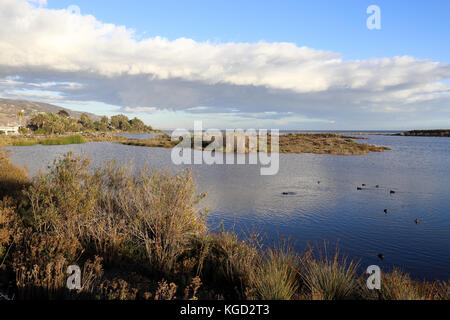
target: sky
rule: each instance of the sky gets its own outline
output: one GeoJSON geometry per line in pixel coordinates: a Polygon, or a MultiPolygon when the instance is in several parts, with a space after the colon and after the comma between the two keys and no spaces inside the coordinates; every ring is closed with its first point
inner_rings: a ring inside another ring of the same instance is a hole
{"type": "Polygon", "coordinates": [[[322,130],[400,130],[450,127],[450,1],[359,0],[301,1],[168,0],[164,1],[112,0],[83,1],[69,0],[0,0],[0,18],[3,26],[0,31],[0,97],[41,101],[79,110],[108,115],[123,113],[131,117],[137,116],[155,127],[167,129],[192,128],[194,120],[203,120],[205,128],[264,128],[322,130]],[[371,4],[380,7],[380,29],[369,30],[366,21],[373,14],[366,11],[371,4]]]}

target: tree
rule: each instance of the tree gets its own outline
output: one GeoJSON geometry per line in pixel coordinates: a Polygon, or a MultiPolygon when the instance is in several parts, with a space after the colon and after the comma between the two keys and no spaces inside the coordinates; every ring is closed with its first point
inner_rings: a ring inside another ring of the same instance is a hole
{"type": "Polygon", "coordinates": [[[111,117],[111,124],[115,129],[125,131],[129,129],[131,127],[129,121],[128,117],[124,115],[118,115],[111,117]]]}
{"type": "Polygon", "coordinates": [[[106,116],[104,116],[102,117],[100,122],[105,125],[107,126],[109,123],[109,118],[106,116]]]}
{"type": "Polygon", "coordinates": [[[141,120],[135,117],[135,118],[130,121],[130,122],[132,129],[137,130],[145,130],[146,128],[146,127],[145,123],[141,120]]]}
{"type": "Polygon", "coordinates": [[[65,110],[61,109],[57,114],[60,116],[65,118],[69,118],[70,116],[70,114],[65,110]]]}
{"type": "Polygon", "coordinates": [[[43,113],[42,113],[35,116],[30,120],[29,125],[33,131],[35,131],[41,129],[45,127],[48,121],[48,115],[43,113]]]}
{"type": "Polygon", "coordinates": [[[84,113],[80,116],[80,120],[79,121],[82,126],[86,129],[93,129],[94,125],[93,126],[93,122],[86,113],[84,113]]]}
{"type": "Polygon", "coordinates": [[[19,121],[19,124],[21,124],[24,116],[24,112],[22,111],[21,111],[16,114],[18,115],[16,115],[19,121]]]}

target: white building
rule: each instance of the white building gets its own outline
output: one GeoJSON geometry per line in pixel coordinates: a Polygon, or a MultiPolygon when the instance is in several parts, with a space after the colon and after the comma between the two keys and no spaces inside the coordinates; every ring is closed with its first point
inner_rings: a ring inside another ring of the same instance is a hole
{"type": "Polygon", "coordinates": [[[7,135],[15,135],[19,134],[19,126],[1,126],[0,124],[0,134],[1,132],[7,135]]]}

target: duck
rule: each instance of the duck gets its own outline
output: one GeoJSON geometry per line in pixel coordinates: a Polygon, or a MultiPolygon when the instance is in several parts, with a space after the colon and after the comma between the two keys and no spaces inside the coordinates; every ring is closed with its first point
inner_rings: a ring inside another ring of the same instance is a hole
{"type": "Polygon", "coordinates": [[[380,253],[377,255],[380,260],[384,260],[384,255],[380,253]]]}
{"type": "Polygon", "coordinates": [[[391,189],[390,194],[395,194],[396,192],[392,190],[391,189]]]}
{"type": "Polygon", "coordinates": [[[420,220],[419,219],[415,219],[414,223],[415,222],[417,224],[421,223],[420,222],[420,220]]]}
{"type": "Polygon", "coordinates": [[[374,187],[378,188],[381,186],[377,185],[374,187]]]}
{"type": "Polygon", "coordinates": [[[384,213],[387,214],[388,213],[388,209],[384,209],[384,213]]]}
{"type": "Polygon", "coordinates": [[[357,190],[360,191],[363,189],[361,187],[357,187],[357,190]]]}

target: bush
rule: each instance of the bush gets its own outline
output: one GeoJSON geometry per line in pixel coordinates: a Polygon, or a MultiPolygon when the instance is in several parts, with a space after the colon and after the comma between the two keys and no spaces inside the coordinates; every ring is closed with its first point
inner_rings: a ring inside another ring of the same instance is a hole
{"type": "Polygon", "coordinates": [[[96,213],[100,216],[114,215],[116,219],[125,221],[126,231],[135,246],[145,251],[149,264],[157,271],[169,274],[174,271],[179,257],[193,248],[193,240],[205,234],[206,230],[205,216],[195,208],[200,198],[195,196],[195,187],[190,173],[186,172],[176,175],[171,175],[166,172],[156,171],[151,171],[147,168],[142,169],[135,176],[129,167],[116,168],[111,164],[102,171],[96,172],[103,182],[101,186],[101,198],[96,213]]]}

